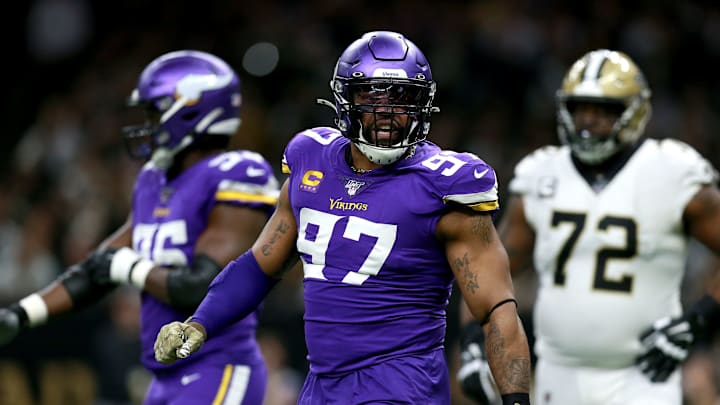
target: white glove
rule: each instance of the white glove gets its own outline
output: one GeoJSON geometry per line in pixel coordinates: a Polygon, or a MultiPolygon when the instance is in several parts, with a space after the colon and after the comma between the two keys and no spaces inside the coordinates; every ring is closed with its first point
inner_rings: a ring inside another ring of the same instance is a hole
{"type": "Polygon", "coordinates": [[[155,357],[158,362],[165,364],[170,364],[179,359],[182,359],[199,350],[203,344],[205,340],[204,334],[188,323],[176,321],[163,326],[159,332],[154,345],[155,357]]]}

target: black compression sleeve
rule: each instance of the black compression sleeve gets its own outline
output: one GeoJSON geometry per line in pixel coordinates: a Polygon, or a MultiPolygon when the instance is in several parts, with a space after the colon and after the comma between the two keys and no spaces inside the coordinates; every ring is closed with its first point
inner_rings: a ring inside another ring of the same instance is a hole
{"type": "Polygon", "coordinates": [[[81,309],[98,301],[115,288],[115,285],[98,285],[92,282],[91,277],[83,262],[68,268],[65,272],[59,276],[58,280],[63,284],[71,298],[73,303],[73,309],[81,309]]]}
{"type": "Polygon", "coordinates": [[[222,269],[220,265],[208,256],[202,254],[195,256],[192,267],[184,267],[175,269],[169,272],[167,281],[168,297],[172,306],[180,309],[193,310],[198,306],[206,294],[209,286],[211,282],[222,269]]]}

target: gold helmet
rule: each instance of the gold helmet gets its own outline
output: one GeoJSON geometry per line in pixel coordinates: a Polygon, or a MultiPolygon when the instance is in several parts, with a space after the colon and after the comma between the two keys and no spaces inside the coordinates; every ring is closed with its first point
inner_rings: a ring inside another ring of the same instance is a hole
{"type": "Polygon", "coordinates": [[[599,164],[625,147],[636,143],[643,134],[647,123],[651,115],[651,106],[649,101],[651,92],[642,73],[635,63],[625,53],[604,49],[588,52],[575,62],[568,71],[557,94],[557,113],[559,138],[563,144],[569,145],[574,155],[581,161],[588,164],[599,164]],[[577,131],[568,105],[574,102],[587,102],[619,105],[622,112],[614,125],[610,136],[606,137],[593,136],[589,131],[577,131]]]}

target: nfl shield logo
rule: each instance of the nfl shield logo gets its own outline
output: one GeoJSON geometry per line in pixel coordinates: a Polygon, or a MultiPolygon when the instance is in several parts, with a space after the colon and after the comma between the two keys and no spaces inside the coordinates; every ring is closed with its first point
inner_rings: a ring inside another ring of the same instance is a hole
{"type": "Polygon", "coordinates": [[[362,181],[359,181],[355,179],[353,179],[347,178],[345,184],[345,188],[349,196],[353,196],[357,194],[366,183],[362,181]]]}

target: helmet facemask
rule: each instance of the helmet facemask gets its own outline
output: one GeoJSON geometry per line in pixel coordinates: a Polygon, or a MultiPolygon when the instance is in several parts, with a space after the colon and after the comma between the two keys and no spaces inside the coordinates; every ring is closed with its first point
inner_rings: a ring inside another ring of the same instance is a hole
{"type": "Polygon", "coordinates": [[[426,139],[429,131],[432,98],[434,94],[434,86],[429,86],[427,82],[407,80],[369,79],[349,81],[345,84],[336,82],[334,94],[336,103],[339,107],[338,115],[343,118],[337,120],[338,125],[357,146],[368,159],[377,164],[388,164],[398,160],[414,145],[426,139]]]}
{"type": "MultiPolygon", "coordinates": [[[[144,124],[124,127],[122,130],[127,151],[132,158],[144,161],[151,160],[156,168],[167,169],[172,165],[174,157],[195,142],[208,135],[201,131],[191,130],[181,137],[174,137],[169,127],[163,124],[169,121],[182,124],[190,128],[201,112],[192,106],[177,105],[183,101],[174,101],[168,97],[163,97],[159,99],[142,102],[128,102],[132,106],[142,107],[146,115],[144,124]]],[[[230,133],[223,136],[230,136],[230,133]]]]}

